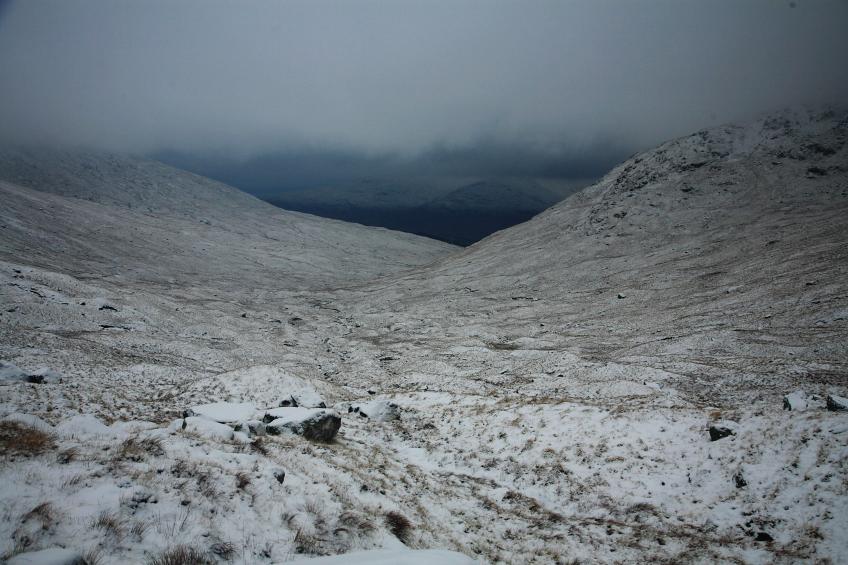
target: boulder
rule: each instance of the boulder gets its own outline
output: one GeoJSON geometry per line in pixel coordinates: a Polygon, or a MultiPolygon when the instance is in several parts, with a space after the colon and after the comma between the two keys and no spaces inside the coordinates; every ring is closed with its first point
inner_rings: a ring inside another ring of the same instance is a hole
{"type": "Polygon", "coordinates": [[[216,422],[203,417],[193,416],[183,418],[181,427],[184,431],[193,433],[206,438],[220,440],[230,441],[234,439],[234,430],[228,425],[216,422]]]}
{"type": "Polygon", "coordinates": [[[334,438],[341,426],[341,418],[335,411],[326,409],[292,408],[276,408],[268,411],[263,419],[266,423],[266,433],[276,436],[285,431],[301,435],[310,440],[327,442],[334,438]]]}
{"type": "Polygon", "coordinates": [[[848,398],[838,396],[834,395],[828,395],[826,399],[826,405],[828,410],[833,411],[848,411],[848,398]]]}
{"type": "Polygon", "coordinates": [[[184,411],[184,417],[199,416],[220,423],[231,423],[249,420],[256,414],[256,406],[252,403],[217,402],[202,405],[194,406],[184,411]]]}

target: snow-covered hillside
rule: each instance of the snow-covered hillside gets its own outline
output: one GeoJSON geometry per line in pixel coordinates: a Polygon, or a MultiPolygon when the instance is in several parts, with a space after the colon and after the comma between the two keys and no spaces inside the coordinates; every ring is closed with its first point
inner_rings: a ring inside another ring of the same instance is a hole
{"type": "MultiPolygon", "coordinates": [[[[97,562],[151,562],[169,551],[193,552],[197,562],[280,563],[311,556],[385,548],[352,559],[418,563],[436,555],[462,563],[462,555],[412,552],[408,549],[451,550],[483,563],[842,562],[848,551],[848,255],[848,114],[793,112],[674,140],[623,163],[597,184],[529,221],[425,266],[347,288],[320,289],[295,285],[297,265],[285,276],[265,265],[226,251],[231,236],[212,240],[210,253],[222,264],[201,271],[216,280],[186,285],[194,265],[150,254],[122,257],[117,244],[115,276],[85,276],[86,245],[100,250],[106,244],[68,219],[80,214],[103,223],[102,205],[5,184],[16,213],[7,213],[0,277],[0,417],[3,556],[60,546],[97,562]],[[49,249],[67,233],[71,251],[49,249]]],[[[147,217],[146,239],[161,228],[185,250],[196,233],[157,212],[147,217]]],[[[313,247],[298,257],[311,260],[303,269],[331,270],[313,247]]],[[[127,209],[108,204],[116,238],[127,209]]],[[[379,233],[328,222],[349,234],[379,233]]]]}
{"type": "Polygon", "coordinates": [[[7,151],[0,154],[0,188],[4,205],[0,212],[0,252],[5,259],[25,258],[31,264],[86,277],[117,277],[123,280],[156,282],[168,285],[200,284],[215,287],[241,284],[249,288],[317,288],[350,284],[431,262],[453,250],[449,245],[419,237],[283,211],[231,187],[155,162],[119,155],[36,151],[7,151]]]}

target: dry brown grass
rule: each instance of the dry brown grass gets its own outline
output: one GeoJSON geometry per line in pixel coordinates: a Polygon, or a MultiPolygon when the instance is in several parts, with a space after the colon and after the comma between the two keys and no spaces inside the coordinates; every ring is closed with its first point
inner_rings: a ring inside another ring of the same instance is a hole
{"type": "Polygon", "coordinates": [[[53,506],[50,502],[43,502],[22,516],[21,522],[26,522],[33,519],[38,520],[41,524],[43,529],[47,529],[55,522],[55,510],[53,506]]]}
{"type": "Polygon", "coordinates": [[[0,454],[8,456],[34,456],[55,448],[55,443],[51,435],[20,423],[7,421],[0,423],[0,454]]]}
{"type": "Polygon", "coordinates": [[[407,544],[413,528],[412,523],[402,514],[396,511],[390,511],[385,514],[385,523],[394,536],[403,543],[407,544]]]}
{"type": "Polygon", "coordinates": [[[120,445],[115,455],[115,459],[120,460],[127,460],[135,462],[139,462],[143,461],[148,457],[162,457],[165,453],[164,447],[160,438],[144,438],[132,437],[123,441],[120,445]]]}

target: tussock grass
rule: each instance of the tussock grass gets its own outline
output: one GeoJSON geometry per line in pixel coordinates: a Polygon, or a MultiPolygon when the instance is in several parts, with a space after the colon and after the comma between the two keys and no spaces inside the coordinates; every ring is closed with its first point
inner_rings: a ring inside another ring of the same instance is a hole
{"type": "Polygon", "coordinates": [[[322,546],[325,541],[324,539],[309,533],[302,529],[298,529],[293,541],[293,545],[296,553],[310,555],[325,555],[328,553],[322,549],[322,546]]]}
{"type": "Polygon", "coordinates": [[[408,543],[413,527],[409,519],[402,514],[396,511],[389,511],[384,515],[385,523],[394,536],[404,544],[408,543]]]}
{"type": "Polygon", "coordinates": [[[107,534],[113,536],[118,539],[122,539],[124,532],[124,525],[123,521],[117,513],[106,510],[103,510],[92,520],[91,525],[92,527],[103,531],[107,534]]]}

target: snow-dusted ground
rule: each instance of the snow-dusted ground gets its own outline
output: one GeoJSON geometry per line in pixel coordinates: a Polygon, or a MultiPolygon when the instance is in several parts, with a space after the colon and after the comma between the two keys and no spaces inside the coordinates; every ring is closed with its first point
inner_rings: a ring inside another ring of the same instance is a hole
{"type": "MultiPolygon", "coordinates": [[[[19,207],[4,217],[0,291],[0,357],[26,375],[49,369],[62,382],[28,383],[17,377],[0,382],[2,433],[47,432],[43,445],[30,454],[7,451],[0,462],[2,554],[60,546],[100,555],[101,562],[139,562],[177,545],[190,545],[214,562],[269,563],[362,550],[434,549],[456,551],[481,562],[845,562],[848,547],[848,412],[826,410],[826,396],[848,394],[848,116],[794,113],[678,139],[625,162],[598,184],[526,223],[427,266],[363,283],[377,268],[366,253],[349,261],[372,265],[345,282],[343,272],[319,277],[285,276],[227,251],[228,239],[215,240],[213,265],[182,252],[184,269],[156,260],[146,243],[131,262],[104,241],[71,231],[67,258],[38,234],[49,233],[60,242],[70,224],[37,219],[56,197],[72,213],[98,205],[12,186],[19,207]],[[271,408],[297,403],[293,417],[324,404],[343,418],[336,440],[321,444],[294,434],[256,436],[257,423],[233,429],[214,420],[258,420],[271,408]],[[710,425],[727,426],[734,434],[710,442],[710,425]],[[106,276],[105,252],[116,253],[114,276],[106,276]],[[783,410],[783,395],[801,390],[789,399],[798,409],[783,410]]],[[[179,223],[151,215],[185,250],[197,233],[177,234],[179,223]]],[[[302,254],[323,266],[321,249],[302,254]]],[[[427,554],[403,554],[412,562],[425,562],[427,554]]],[[[243,231],[244,250],[254,235],[243,231]]],[[[299,241],[288,234],[287,250],[299,241]]]]}

